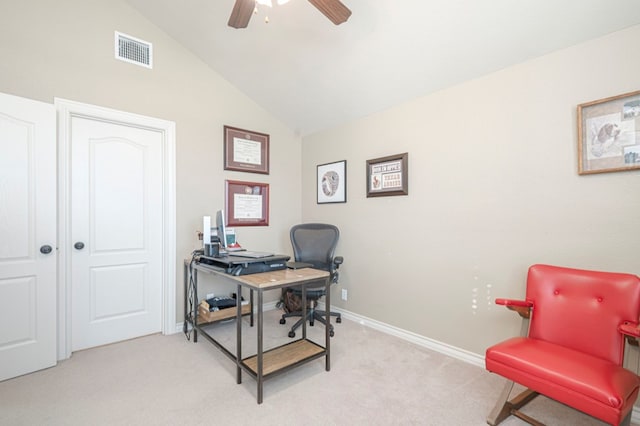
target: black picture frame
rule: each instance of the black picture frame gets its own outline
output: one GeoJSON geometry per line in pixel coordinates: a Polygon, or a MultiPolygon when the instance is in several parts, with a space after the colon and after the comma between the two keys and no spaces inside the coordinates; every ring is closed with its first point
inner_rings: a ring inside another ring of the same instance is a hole
{"type": "Polygon", "coordinates": [[[317,204],[344,203],[347,201],[347,162],[345,160],[323,164],[317,166],[317,204]]]}

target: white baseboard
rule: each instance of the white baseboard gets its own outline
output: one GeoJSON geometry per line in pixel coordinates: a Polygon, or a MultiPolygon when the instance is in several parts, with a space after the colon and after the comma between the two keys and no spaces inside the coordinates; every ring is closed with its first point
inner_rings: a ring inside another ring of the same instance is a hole
{"type": "MultiPolygon", "coordinates": [[[[341,313],[343,317],[387,334],[389,334],[418,345],[477,366],[484,367],[484,356],[479,355],[420,335],[358,314],[342,309],[335,307],[331,307],[332,311],[341,313]]],[[[319,303],[318,308],[324,309],[323,303],[319,303]]]]}
{"type": "MultiPolygon", "coordinates": [[[[331,310],[339,313],[345,318],[371,328],[437,352],[482,368],[484,368],[485,364],[484,356],[434,340],[418,334],[348,311],[334,306],[331,310]]],[[[635,424],[640,424],[640,407],[634,406],[632,413],[631,422],[635,424]]],[[[277,301],[265,303],[263,306],[263,311],[275,310],[277,301]]],[[[183,332],[183,322],[176,324],[176,332],[183,332]]],[[[324,305],[321,301],[318,305],[318,309],[324,309],[324,305]]]]}

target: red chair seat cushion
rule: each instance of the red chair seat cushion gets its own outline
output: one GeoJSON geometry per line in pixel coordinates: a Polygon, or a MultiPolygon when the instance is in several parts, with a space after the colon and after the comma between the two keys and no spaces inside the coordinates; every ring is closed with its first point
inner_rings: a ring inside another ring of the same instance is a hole
{"type": "Polygon", "coordinates": [[[628,412],[636,398],[640,384],[640,378],[632,372],[609,361],[545,341],[521,337],[515,337],[493,346],[487,349],[485,360],[487,369],[546,396],[616,425],[622,415],[628,412]]]}

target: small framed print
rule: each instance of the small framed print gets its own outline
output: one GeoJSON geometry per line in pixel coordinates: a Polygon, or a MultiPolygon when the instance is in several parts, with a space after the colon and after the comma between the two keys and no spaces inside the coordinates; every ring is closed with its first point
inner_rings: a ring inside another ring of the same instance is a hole
{"type": "Polygon", "coordinates": [[[408,153],[404,153],[395,155],[367,160],[366,165],[367,197],[389,196],[402,195],[408,195],[408,153]]]}
{"type": "Polygon", "coordinates": [[[227,226],[268,226],[269,222],[269,185],[265,183],[247,182],[227,180],[225,182],[226,204],[225,208],[227,216],[226,221],[227,226]]]}
{"type": "Polygon", "coordinates": [[[578,171],[579,175],[640,169],[640,91],[628,93],[582,104],[577,106],[578,130],[578,171]]]}
{"type": "Polygon", "coordinates": [[[346,197],[347,186],[346,175],[346,159],[338,162],[323,164],[317,166],[317,204],[336,203],[346,203],[346,197]]]}
{"type": "Polygon", "coordinates": [[[269,174],[269,135],[252,131],[232,127],[224,125],[224,170],[231,170],[265,174],[269,174]]]}

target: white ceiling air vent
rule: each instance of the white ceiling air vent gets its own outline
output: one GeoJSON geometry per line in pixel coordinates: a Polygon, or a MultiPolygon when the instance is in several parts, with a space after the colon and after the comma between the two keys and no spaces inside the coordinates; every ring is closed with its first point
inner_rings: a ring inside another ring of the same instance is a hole
{"type": "Polygon", "coordinates": [[[116,31],[115,34],[115,55],[116,59],[146,67],[151,69],[153,65],[153,54],[152,44],[150,43],[116,31]]]}

